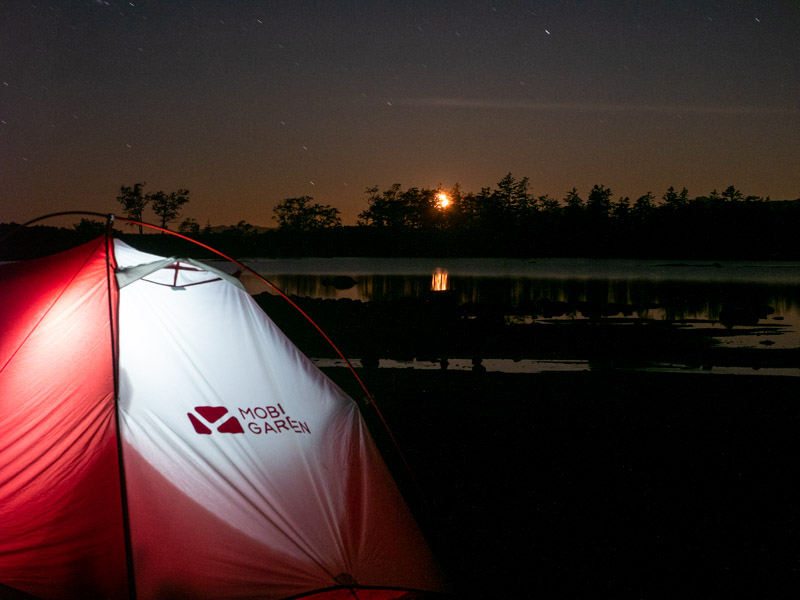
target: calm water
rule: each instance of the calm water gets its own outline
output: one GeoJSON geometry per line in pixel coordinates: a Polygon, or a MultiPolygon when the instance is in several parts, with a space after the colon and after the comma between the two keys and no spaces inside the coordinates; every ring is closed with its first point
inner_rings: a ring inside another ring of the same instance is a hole
{"type": "MultiPolygon", "coordinates": [[[[257,258],[243,261],[287,294],[313,298],[369,301],[424,297],[444,291],[455,296],[459,303],[491,303],[518,306],[533,303],[539,308],[544,301],[555,304],[554,314],[521,314],[510,318],[541,322],[565,319],[605,318],[623,322],[642,318],[678,322],[693,328],[710,328],[721,346],[800,349],[800,262],[647,260],[627,259],[502,259],[317,258],[271,259],[257,258]],[[756,316],[747,325],[725,317],[737,311],[756,316]]],[[[501,361],[486,363],[488,370],[517,371],[581,370],[590,367],[582,362],[534,361],[524,364],[501,361]]],[[[241,278],[251,295],[272,290],[247,272],[241,278]]],[[[207,261],[222,270],[233,273],[237,267],[225,261],[207,261]]],[[[448,368],[469,369],[471,364],[454,360],[448,368]]],[[[796,368],[776,374],[800,375],[800,365],[796,368]]],[[[415,368],[439,368],[435,365],[408,363],[415,368]]]]}
{"type": "MultiPolygon", "coordinates": [[[[512,318],[542,322],[558,319],[612,318],[618,320],[648,318],[683,322],[689,327],[711,328],[719,332],[717,339],[720,345],[762,348],[800,348],[800,262],[712,262],[655,260],[523,259],[387,259],[365,258],[305,258],[301,259],[256,259],[245,262],[288,294],[316,298],[345,298],[366,301],[424,297],[442,290],[454,295],[459,303],[491,303],[534,307],[528,315],[524,311],[512,318]],[[542,305],[549,305],[549,314],[542,314],[542,305]]],[[[267,292],[267,287],[247,273],[242,280],[250,293],[267,292]]],[[[217,265],[229,271],[229,266],[217,265]]]]}

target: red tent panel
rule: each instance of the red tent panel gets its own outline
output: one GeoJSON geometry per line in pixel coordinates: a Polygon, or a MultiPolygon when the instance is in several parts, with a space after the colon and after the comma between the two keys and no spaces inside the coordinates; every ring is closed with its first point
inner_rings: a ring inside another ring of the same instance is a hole
{"type": "Polygon", "coordinates": [[[36,261],[0,266],[2,318],[0,322],[0,530],[0,582],[43,598],[96,597],[127,597],[127,581],[114,409],[114,385],[105,239],[101,239],[63,253],[36,261]]]}

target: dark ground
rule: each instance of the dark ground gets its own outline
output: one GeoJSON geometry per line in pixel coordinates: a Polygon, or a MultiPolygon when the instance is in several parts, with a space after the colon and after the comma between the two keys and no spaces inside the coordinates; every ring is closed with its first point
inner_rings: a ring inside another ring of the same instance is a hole
{"type": "MultiPolygon", "coordinates": [[[[591,318],[522,325],[507,315],[540,313],[553,307],[459,306],[443,295],[435,300],[364,303],[349,301],[299,300],[304,308],[338,344],[346,356],[368,359],[374,366],[379,358],[436,360],[445,357],[588,359],[592,370],[568,373],[511,374],[429,370],[364,368],[359,370],[411,467],[413,482],[370,405],[362,408],[372,433],[460,598],[565,598],[601,595],[619,598],[708,596],[795,597],[800,593],[800,495],[796,490],[800,444],[800,377],[713,374],[717,365],[751,368],[800,366],[800,348],[719,348],[709,329],[688,327],[680,322],[614,319],[619,307],[581,307],[591,318]],[[660,362],[704,368],[706,372],[674,373],[625,370],[660,362]]],[[[285,301],[263,294],[255,298],[308,357],[332,356],[325,341],[285,301]]],[[[347,368],[325,369],[356,400],[365,397],[347,368]]],[[[761,314],[745,315],[722,331],[735,335],[762,322],[761,314]]]]}
{"type": "MultiPolygon", "coordinates": [[[[373,434],[458,594],[462,598],[582,597],[589,594],[616,597],[736,596],[747,597],[795,597],[800,588],[800,496],[796,490],[800,431],[799,379],[792,377],[648,373],[601,371],[520,375],[485,373],[373,369],[359,370],[409,462],[417,484],[410,480],[369,405],[363,409],[373,434]]],[[[325,370],[355,398],[363,397],[347,369],[325,370]]]]}

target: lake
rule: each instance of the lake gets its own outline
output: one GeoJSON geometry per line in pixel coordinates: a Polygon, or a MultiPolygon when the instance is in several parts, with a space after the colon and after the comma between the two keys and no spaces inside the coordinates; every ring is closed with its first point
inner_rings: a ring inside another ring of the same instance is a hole
{"type": "MultiPolygon", "coordinates": [[[[480,259],[328,258],[258,259],[243,261],[289,295],[314,298],[382,301],[405,298],[422,298],[440,293],[450,294],[462,305],[471,303],[515,306],[507,318],[513,321],[546,323],[558,320],[602,319],[622,323],[644,319],[677,322],[688,328],[710,328],[718,345],[747,348],[800,349],[800,262],[772,262],[609,259],[480,259]]],[[[256,294],[270,289],[247,272],[241,279],[250,293],[256,294]]],[[[581,368],[576,364],[543,366],[547,368],[581,368]]],[[[231,273],[236,267],[218,262],[219,267],[231,273]]],[[[800,365],[788,373],[800,375],[800,365]]]]}

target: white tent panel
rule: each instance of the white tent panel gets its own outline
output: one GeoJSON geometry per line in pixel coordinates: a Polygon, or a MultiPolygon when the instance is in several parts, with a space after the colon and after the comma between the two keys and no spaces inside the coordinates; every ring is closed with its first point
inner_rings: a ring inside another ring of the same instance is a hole
{"type": "MultiPolygon", "coordinates": [[[[342,584],[375,585],[438,590],[438,575],[427,547],[370,438],[354,402],[303,356],[243,290],[196,266],[181,262],[177,274],[174,264],[150,273],[121,289],[119,313],[119,396],[137,592],[155,596],[178,589],[194,597],[222,597],[235,593],[243,596],[282,597],[342,584]],[[224,563],[230,565],[222,579],[217,572],[224,563]]],[[[157,261],[161,258],[138,252],[117,241],[115,255],[121,268],[157,261]]]]}

